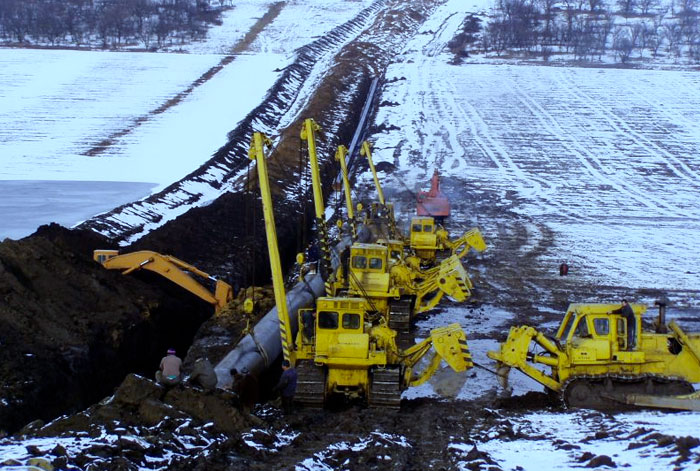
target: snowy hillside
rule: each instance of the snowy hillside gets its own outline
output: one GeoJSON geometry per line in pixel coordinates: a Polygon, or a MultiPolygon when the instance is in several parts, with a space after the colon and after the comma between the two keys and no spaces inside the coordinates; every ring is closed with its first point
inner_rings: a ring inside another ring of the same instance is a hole
{"type": "MultiPolygon", "coordinates": [[[[110,196],[109,204],[126,204],[83,225],[130,242],[188,212],[231,190],[240,191],[247,161],[245,151],[251,131],[263,130],[278,143],[284,131],[298,139],[298,129],[287,130],[332,73],[345,76],[362,62],[370,71],[388,49],[394,58],[381,75],[380,91],[368,133],[387,198],[396,205],[398,219],[405,223],[415,210],[415,191],[426,186],[436,167],[454,210],[447,224],[453,236],[478,225],[489,247],[483,254],[469,256],[464,263],[477,288],[467,303],[446,302],[419,319],[413,335],[426,339],[431,329],[456,321],[464,328],[473,359],[481,366],[459,375],[445,369],[423,385],[405,390],[402,411],[390,411],[351,406],[330,411],[304,410],[284,418],[271,405],[259,404],[254,421],[260,423],[224,436],[184,415],[173,422],[155,420],[154,428],[125,426],[111,416],[90,417],[103,406],[111,407],[114,397],[84,414],[97,439],[62,429],[63,462],[83,460],[113,466],[128,441],[138,444],[139,469],[394,469],[523,470],[599,468],[696,470],[700,461],[699,412],[603,412],[567,409],[548,402],[540,384],[513,370],[511,375],[514,397],[498,403],[499,385],[486,352],[495,349],[513,324],[529,324],[548,335],[557,327],[568,302],[618,302],[623,295],[649,305],[664,294],[672,301],[669,316],[693,332],[700,332],[700,204],[700,77],[697,70],[645,70],[516,64],[481,57],[456,66],[447,45],[460,30],[467,14],[482,14],[488,5],[456,0],[437,2],[395,0],[286,2],[280,10],[269,2],[248,0],[228,14],[221,30],[211,31],[211,50],[201,44],[189,46],[190,55],[163,55],[0,50],[3,79],[20,78],[0,92],[0,179],[110,180],[156,184],[155,193],[135,203],[110,196]],[[417,32],[390,23],[400,14],[421,26],[417,32]],[[562,260],[570,264],[569,277],[559,276],[557,269],[562,260]],[[175,430],[163,444],[161,425],[175,430]],[[178,96],[175,104],[157,113],[163,104],[178,96]],[[348,54],[349,44],[367,54],[348,54]],[[423,6],[426,18],[411,13],[423,6]]],[[[35,444],[46,457],[54,452],[46,439],[1,438],[0,456],[27,462],[35,444]]],[[[346,95],[322,110],[336,123],[356,102],[357,82],[349,82],[346,95]]],[[[356,197],[370,198],[374,191],[369,173],[357,173],[356,197]]],[[[232,238],[229,223],[201,245],[232,238]]]]}

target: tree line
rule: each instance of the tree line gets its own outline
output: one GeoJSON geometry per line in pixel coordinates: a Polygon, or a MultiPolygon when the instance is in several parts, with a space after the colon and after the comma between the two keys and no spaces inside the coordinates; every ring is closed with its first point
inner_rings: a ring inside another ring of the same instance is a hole
{"type": "Polygon", "coordinates": [[[184,42],[205,36],[208,25],[219,21],[220,9],[227,1],[217,0],[215,7],[207,0],[0,0],[0,40],[6,43],[16,43],[28,45],[95,46],[106,48],[118,48],[129,46],[152,48],[180,41],[184,42]]]}
{"type": "Polygon", "coordinates": [[[555,54],[570,54],[577,60],[586,61],[600,60],[611,56],[623,63],[633,59],[655,58],[663,56],[695,63],[700,62],[700,0],[673,0],[671,4],[662,5],[659,0],[617,0],[615,4],[609,4],[604,0],[497,0],[494,14],[483,29],[481,46],[484,51],[494,52],[499,55],[517,52],[547,60],[555,54]]]}

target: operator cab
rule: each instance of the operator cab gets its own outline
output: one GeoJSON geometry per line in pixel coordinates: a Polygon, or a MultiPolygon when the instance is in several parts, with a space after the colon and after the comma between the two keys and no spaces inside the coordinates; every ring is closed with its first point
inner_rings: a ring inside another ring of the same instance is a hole
{"type": "MultiPolygon", "coordinates": [[[[559,328],[555,337],[564,347],[573,360],[579,362],[603,360],[608,361],[620,352],[627,350],[627,320],[620,315],[609,313],[619,305],[595,305],[571,304],[559,328]]],[[[639,326],[641,314],[646,310],[646,306],[637,304],[632,306],[634,311],[637,324],[639,326]]],[[[637,345],[639,345],[640,328],[635,331],[637,345]]]]}
{"type": "Polygon", "coordinates": [[[366,358],[369,350],[369,334],[365,332],[370,326],[365,326],[366,314],[369,307],[364,299],[358,298],[319,298],[315,309],[300,309],[299,314],[301,345],[309,348],[315,352],[316,358],[323,357],[328,358],[366,358]]]}

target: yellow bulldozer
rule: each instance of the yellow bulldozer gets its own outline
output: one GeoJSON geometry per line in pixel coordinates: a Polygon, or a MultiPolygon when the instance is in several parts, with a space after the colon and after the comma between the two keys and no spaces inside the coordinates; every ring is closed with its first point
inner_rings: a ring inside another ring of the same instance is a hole
{"type": "Polygon", "coordinates": [[[489,351],[488,356],[497,362],[499,373],[507,385],[507,377],[511,368],[518,369],[558,395],[567,407],[602,409],[619,408],[622,403],[659,407],[671,407],[689,409],[700,406],[700,400],[694,392],[693,383],[700,382],[700,333],[686,334],[674,320],[665,327],[665,306],[661,305],[655,331],[642,330],[642,317],[648,308],[640,304],[630,304],[634,312],[633,348],[629,348],[627,318],[615,313],[618,304],[571,304],[568,309],[554,337],[549,337],[529,326],[512,327],[507,338],[498,351],[489,351]]]}
{"type": "Polygon", "coordinates": [[[473,367],[465,335],[458,323],[433,330],[428,338],[404,351],[396,345],[396,332],[387,326],[386,319],[367,298],[346,296],[330,296],[318,298],[313,309],[302,310],[297,314],[300,328],[298,333],[294,335],[287,305],[280,259],[264,148],[271,145],[269,139],[257,131],[253,136],[249,156],[252,160],[256,160],[261,192],[275,298],[279,322],[283,357],[296,367],[298,375],[297,400],[303,404],[321,406],[334,395],[362,399],[371,406],[399,408],[401,392],[407,387],[420,384],[430,378],[443,360],[458,373],[473,367]],[[417,369],[419,362],[429,354],[433,355],[421,371],[417,369]]]}

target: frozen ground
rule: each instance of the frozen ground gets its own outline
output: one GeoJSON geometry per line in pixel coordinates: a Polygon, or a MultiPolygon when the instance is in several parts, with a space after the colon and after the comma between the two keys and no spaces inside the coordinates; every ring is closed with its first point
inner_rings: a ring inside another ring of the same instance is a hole
{"type": "MultiPolygon", "coordinates": [[[[445,178],[462,182],[463,188],[494,192],[499,203],[536,222],[525,228],[534,247],[545,237],[544,229],[554,232],[554,245],[537,259],[539,264],[552,267],[567,259],[573,271],[598,284],[681,290],[697,289],[700,236],[700,124],[700,75],[694,71],[662,71],[474,64],[451,66],[444,48],[447,27],[454,31],[453,13],[462,9],[458,2],[450,2],[423,27],[427,34],[419,35],[389,68],[375,124],[384,130],[371,138],[376,142],[375,161],[389,161],[399,169],[398,176],[411,190],[427,182],[436,166],[445,178]]],[[[501,230],[498,219],[478,221],[487,237],[501,230]]],[[[392,176],[382,175],[387,187],[403,189],[392,176]]]]}
{"type": "Polygon", "coordinates": [[[96,212],[109,210],[125,199],[136,199],[147,195],[154,185],[147,183],[69,181],[0,180],[0,194],[4,195],[0,201],[0,219],[3,223],[0,227],[0,241],[6,238],[17,239],[30,235],[38,226],[52,222],[66,226],[70,226],[90,217],[96,212]]]}
{"type": "MultiPolygon", "coordinates": [[[[274,2],[250,0],[236,3],[235,8],[225,13],[222,26],[210,30],[208,41],[180,47],[176,50],[189,53],[151,53],[0,49],[0,180],[114,181],[151,183],[151,191],[157,191],[187,175],[209,159],[226,141],[226,135],[244,117],[263,100],[269,88],[292,59],[296,49],[352,17],[371,1],[344,2],[332,1],[286,2],[280,14],[258,34],[256,41],[212,78],[196,88],[177,105],[157,114],[152,113],[188,87],[229,53],[274,2]],[[94,146],[125,129],[130,130],[97,156],[85,156],[94,146]],[[313,28],[302,27],[310,19],[317,25],[313,28]]],[[[65,210],[72,202],[69,196],[53,211],[46,204],[40,224],[55,221],[71,226],[91,216],[149,194],[127,192],[88,208],[89,197],[83,201],[77,219],[66,218],[65,210]]],[[[0,237],[27,235],[35,230],[36,218],[16,220],[11,236],[6,225],[0,230],[0,237]]],[[[27,200],[25,209],[19,194],[12,202],[19,213],[30,212],[34,203],[27,200]]]]}

